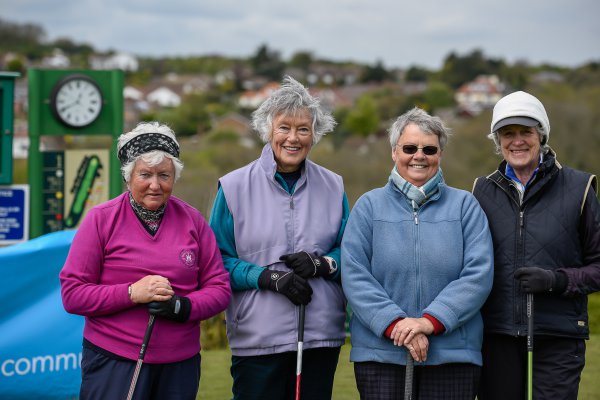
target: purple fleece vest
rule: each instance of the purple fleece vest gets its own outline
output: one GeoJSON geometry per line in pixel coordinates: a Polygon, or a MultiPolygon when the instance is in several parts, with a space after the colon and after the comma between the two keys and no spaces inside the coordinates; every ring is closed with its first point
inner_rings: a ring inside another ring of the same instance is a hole
{"type": "MultiPolygon", "coordinates": [[[[275,180],[276,165],[270,144],[266,144],[258,160],[221,178],[220,182],[230,211],[233,217],[236,250],[240,259],[260,266],[287,271],[287,267],[278,260],[281,255],[302,251],[314,252],[321,256],[330,251],[334,245],[340,229],[342,215],[343,183],[340,176],[307,160],[292,196],[275,180]]],[[[248,291],[234,292],[232,301],[226,313],[230,346],[233,355],[263,355],[296,350],[296,318],[297,308],[283,295],[268,291],[248,291]]],[[[345,301],[340,284],[321,278],[309,279],[313,292],[312,302],[306,307],[305,330],[305,348],[341,346],[344,340],[345,301]]]]}

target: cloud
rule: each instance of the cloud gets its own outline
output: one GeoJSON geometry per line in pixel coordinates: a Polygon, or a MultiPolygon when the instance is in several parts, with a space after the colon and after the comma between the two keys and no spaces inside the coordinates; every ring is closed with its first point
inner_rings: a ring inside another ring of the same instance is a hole
{"type": "Polygon", "coordinates": [[[382,60],[387,67],[418,65],[439,69],[449,52],[465,53],[480,48],[486,55],[512,62],[525,59],[532,63],[547,62],[568,66],[575,66],[600,57],[600,25],[596,20],[600,12],[600,3],[595,0],[506,0],[502,2],[487,0],[465,0],[458,2],[427,0],[408,2],[385,0],[315,0],[293,1],[259,0],[248,2],[229,0],[172,0],[168,2],[153,0],[64,0],[55,3],[41,0],[2,1],[3,18],[13,22],[40,24],[52,39],[68,37],[75,41],[89,43],[99,50],[115,49],[150,56],[221,54],[228,56],[249,57],[262,43],[279,52],[286,58],[298,51],[311,51],[315,56],[335,60],[350,60],[371,63],[382,60]]]}

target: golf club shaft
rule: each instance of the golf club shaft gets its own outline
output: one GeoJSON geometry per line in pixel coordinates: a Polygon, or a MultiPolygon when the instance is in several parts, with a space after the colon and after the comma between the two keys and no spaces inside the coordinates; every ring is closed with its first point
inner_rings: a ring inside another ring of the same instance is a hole
{"type": "Polygon", "coordinates": [[[152,333],[155,317],[154,315],[150,315],[147,327],[145,333],[143,341],[138,358],[138,360],[134,372],[128,394],[127,400],[131,400],[133,397],[139,375],[148,344],[152,333]]]}
{"type": "Polygon", "coordinates": [[[405,353],[407,354],[406,362],[405,383],[404,400],[412,400],[413,373],[414,375],[414,360],[409,350],[405,353]]]}
{"type": "Polygon", "coordinates": [[[527,293],[527,316],[528,322],[527,339],[528,361],[527,382],[527,386],[528,400],[532,400],[532,389],[533,373],[532,375],[533,367],[533,323],[534,313],[533,309],[534,305],[534,298],[532,293],[527,293]]]}
{"type": "Polygon", "coordinates": [[[305,309],[305,305],[299,305],[298,328],[298,342],[297,357],[296,380],[296,394],[295,399],[300,400],[300,389],[301,379],[302,365],[303,343],[304,329],[305,309]]]}

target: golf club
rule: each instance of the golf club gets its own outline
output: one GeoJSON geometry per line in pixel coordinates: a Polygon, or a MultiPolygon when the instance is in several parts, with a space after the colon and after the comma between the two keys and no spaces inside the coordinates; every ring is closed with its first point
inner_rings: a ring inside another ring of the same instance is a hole
{"type": "Polygon", "coordinates": [[[528,362],[527,385],[527,395],[528,400],[532,400],[532,386],[533,354],[533,325],[534,311],[533,313],[534,301],[533,294],[528,292],[527,297],[527,317],[528,321],[527,338],[528,362]]]}
{"type": "Polygon", "coordinates": [[[137,383],[138,378],[148,345],[152,332],[155,319],[155,315],[150,315],[140,351],[137,362],[132,379],[127,398],[127,400],[132,400],[133,396],[137,383]]]}
{"type": "Polygon", "coordinates": [[[414,360],[411,354],[407,348],[405,380],[404,400],[411,400],[412,398],[413,381],[414,367],[414,360]]]}
{"type": "Polygon", "coordinates": [[[301,304],[299,307],[298,324],[298,340],[297,357],[296,380],[296,391],[295,400],[300,400],[300,386],[301,382],[302,362],[303,343],[304,329],[305,309],[305,305],[301,304]]]}

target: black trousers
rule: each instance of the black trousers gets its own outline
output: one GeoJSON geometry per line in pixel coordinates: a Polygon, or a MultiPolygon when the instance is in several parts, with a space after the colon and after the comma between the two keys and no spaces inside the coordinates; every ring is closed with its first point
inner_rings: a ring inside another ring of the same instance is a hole
{"type": "MultiPolygon", "coordinates": [[[[434,366],[419,366],[415,365],[413,381],[413,399],[417,400],[471,400],[475,399],[480,373],[480,367],[473,364],[451,363],[434,366]]],[[[356,381],[361,400],[400,400],[404,399],[405,377],[406,366],[374,362],[354,362],[354,368],[356,381]]]]}
{"type": "MultiPolygon", "coordinates": [[[[180,362],[164,364],[143,364],[138,379],[133,398],[137,400],[194,400],[197,395],[199,385],[201,360],[200,353],[191,358],[180,362]]],[[[83,347],[81,367],[82,371],[82,380],[79,400],[87,400],[126,399],[136,365],[136,361],[114,359],[88,348],[83,347]]]]}
{"type": "MultiPolygon", "coordinates": [[[[585,341],[581,339],[566,338],[538,335],[534,337],[533,356],[533,398],[537,400],[553,399],[570,400],[577,400],[578,391],[581,374],[585,364],[585,341]]],[[[483,356],[483,367],[478,396],[478,400],[522,400],[527,398],[527,372],[528,356],[525,337],[515,337],[507,335],[489,334],[484,336],[482,352],[483,356]]]]}
{"type": "MultiPolygon", "coordinates": [[[[231,374],[233,378],[233,400],[291,400],[295,399],[297,351],[260,356],[232,356],[231,374]]],[[[340,347],[333,348],[320,348],[303,350],[301,382],[301,398],[307,400],[330,400],[332,396],[333,383],[339,357],[340,347]]]]}

